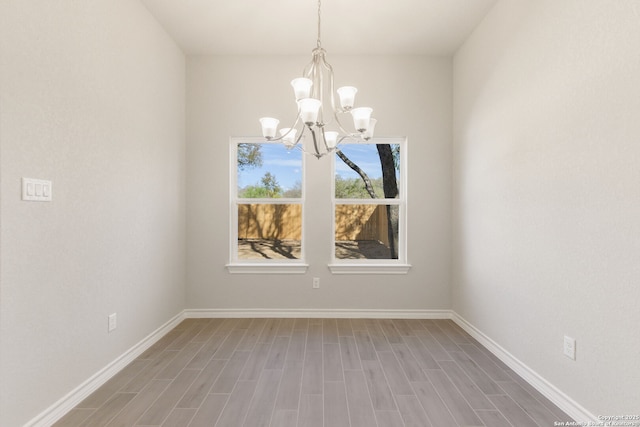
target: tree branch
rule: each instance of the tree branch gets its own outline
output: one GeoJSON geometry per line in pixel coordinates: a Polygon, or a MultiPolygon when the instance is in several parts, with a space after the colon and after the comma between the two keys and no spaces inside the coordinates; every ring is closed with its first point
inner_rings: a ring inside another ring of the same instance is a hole
{"type": "Polygon", "coordinates": [[[336,153],[344,163],[357,173],[362,179],[364,183],[365,187],[371,198],[377,198],[370,179],[366,173],[358,166],[354,163],[341,151],[337,149],[336,153]]]}

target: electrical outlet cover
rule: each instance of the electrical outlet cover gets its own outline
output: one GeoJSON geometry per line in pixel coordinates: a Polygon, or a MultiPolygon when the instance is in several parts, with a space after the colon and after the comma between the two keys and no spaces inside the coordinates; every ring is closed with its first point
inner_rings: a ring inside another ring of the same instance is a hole
{"type": "Polygon", "coordinates": [[[117,325],[117,315],[118,314],[114,313],[108,316],[108,332],[110,332],[116,329],[117,325]]]}
{"type": "Polygon", "coordinates": [[[576,360],[576,340],[573,338],[566,336],[564,338],[564,355],[569,358],[573,360],[576,360]]]}

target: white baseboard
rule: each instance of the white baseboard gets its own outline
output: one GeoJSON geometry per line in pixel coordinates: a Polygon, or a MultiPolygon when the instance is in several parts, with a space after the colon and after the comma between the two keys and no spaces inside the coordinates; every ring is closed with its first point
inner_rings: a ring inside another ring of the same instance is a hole
{"type": "Polygon", "coordinates": [[[591,422],[595,425],[599,421],[595,415],[591,413],[556,387],[511,354],[489,337],[468,322],[456,313],[452,311],[452,320],[484,346],[510,368],[514,371],[528,383],[572,418],[578,422],[586,423],[591,422]]]}
{"type": "Polygon", "coordinates": [[[351,309],[187,309],[185,312],[185,318],[362,318],[407,319],[448,319],[452,318],[452,310],[373,310],[351,309]]]}
{"type": "Polygon", "coordinates": [[[43,412],[24,425],[24,427],[46,427],[50,426],[60,419],[92,393],[119,372],[131,362],[149,348],[184,319],[184,312],[181,312],[124,353],[48,408],[43,412]]]}

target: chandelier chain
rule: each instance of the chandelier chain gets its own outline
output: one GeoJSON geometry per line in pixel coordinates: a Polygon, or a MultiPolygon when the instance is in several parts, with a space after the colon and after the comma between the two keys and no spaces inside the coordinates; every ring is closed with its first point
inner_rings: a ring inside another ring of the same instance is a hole
{"type": "Polygon", "coordinates": [[[321,48],[321,0],[318,0],[318,26],[317,31],[318,36],[317,39],[317,47],[320,48],[321,48]]]}

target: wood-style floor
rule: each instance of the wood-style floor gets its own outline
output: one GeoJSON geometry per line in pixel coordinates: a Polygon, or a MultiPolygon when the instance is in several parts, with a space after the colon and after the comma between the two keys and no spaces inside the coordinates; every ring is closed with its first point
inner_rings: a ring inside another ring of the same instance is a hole
{"type": "Polygon", "coordinates": [[[500,427],[553,426],[556,421],[570,421],[569,417],[524,381],[453,322],[449,320],[324,319],[189,319],[184,321],[60,420],[55,426],[165,426],[193,427],[208,426],[228,427],[257,426],[285,427],[294,426],[316,427],[477,426],[500,427]]]}

